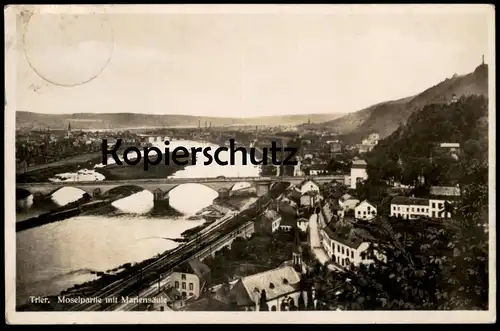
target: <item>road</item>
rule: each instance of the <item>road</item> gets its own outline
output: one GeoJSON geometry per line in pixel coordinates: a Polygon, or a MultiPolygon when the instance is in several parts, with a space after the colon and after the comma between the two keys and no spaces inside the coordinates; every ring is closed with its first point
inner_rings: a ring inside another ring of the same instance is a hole
{"type": "MultiPolygon", "coordinates": [[[[148,265],[142,268],[140,275],[146,279],[154,275],[154,279],[151,281],[138,292],[136,288],[141,279],[136,274],[117,281],[105,287],[96,293],[93,297],[103,299],[112,297],[116,298],[137,296],[144,297],[152,294],[157,288],[158,277],[157,274],[168,275],[173,268],[191,259],[195,252],[212,245],[222,238],[226,237],[243,226],[248,222],[238,225],[242,220],[239,216],[243,211],[238,215],[228,218],[211,229],[185,244],[178,247],[173,250],[166,253],[148,265]]],[[[70,310],[77,311],[122,310],[127,310],[132,309],[137,305],[133,304],[106,304],[96,303],[94,304],[84,304],[76,306],[70,310]]],[[[257,209],[259,213],[265,206],[260,205],[257,209]]]]}
{"type": "Polygon", "coordinates": [[[328,256],[321,243],[320,236],[320,230],[318,224],[318,214],[312,214],[309,220],[309,229],[310,233],[309,237],[311,250],[312,250],[316,258],[322,265],[327,265],[328,270],[337,271],[341,271],[342,269],[333,264],[331,260],[328,256]]]}

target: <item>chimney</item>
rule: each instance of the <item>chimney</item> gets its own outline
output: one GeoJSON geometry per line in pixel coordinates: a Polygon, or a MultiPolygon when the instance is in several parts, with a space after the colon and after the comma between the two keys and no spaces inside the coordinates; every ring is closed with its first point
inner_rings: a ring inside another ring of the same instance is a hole
{"type": "Polygon", "coordinates": [[[485,64],[484,59],[484,53],[482,56],[482,65],[484,65],[485,64]]]}

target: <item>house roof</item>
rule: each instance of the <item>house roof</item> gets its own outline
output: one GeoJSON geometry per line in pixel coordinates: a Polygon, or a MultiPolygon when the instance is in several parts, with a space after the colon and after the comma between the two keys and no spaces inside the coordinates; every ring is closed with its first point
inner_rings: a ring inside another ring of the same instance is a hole
{"type": "Polygon", "coordinates": [[[366,166],[367,165],[366,161],[365,161],[361,159],[357,160],[356,160],[351,163],[354,165],[362,165],[366,166]]]}
{"type": "Polygon", "coordinates": [[[431,195],[429,198],[429,199],[438,200],[448,201],[453,202],[451,201],[456,201],[460,200],[460,196],[441,195],[440,195],[431,195]]]}
{"type": "Polygon", "coordinates": [[[174,287],[169,287],[169,288],[164,291],[164,292],[168,298],[172,301],[175,300],[179,300],[177,299],[182,298],[181,293],[174,287]]]}
{"type": "Polygon", "coordinates": [[[460,144],[458,143],[442,143],[441,142],[440,147],[447,148],[459,148],[460,146],[460,144]]]}
{"type": "Polygon", "coordinates": [[[295,208],[289,204],[281,202],[279,205],[279,213],[281,216],[292,215],[297,215],[297,211],[296,208],[295,208]]]}
{"type": "Polygon", "coordinates": [[[238,306],[246,306],[255,305],[255,296],[258,291],[259,295],[265,289],[267,301],[269,301],[281,296],[297,291],[299,289],[300,277],[293,267],[289,266],[282,267],[245,277],[241,278],[233,288],[231,292],[232,299],[236,302],[238,306]]]}
{"type": "Polygon", "coordinates": [[[357,249],[361,244],[364,241],[356,235],[353,227],[349,223],[345,224],[338,222],[331,221],[324,229],[329,238],[344,245],[348,246],[352,248],[357,249]]]}
{"type": "Polygon", "coordinates": [[[339,200],[342,202],[346,201],[350,199],[359,200],[355,197],[350,195],[351,194],[346,193],[340,197],[339,200]]]}
{"type": "Polygon", "coordinates": [[[285,216],[287,217],[283,217],[280,223],[280,226],[289,226],[294,227],[297,223],[297,222],[296,218],[292,217],[289,215],[285,216]]]}
{"type": "MultiPolygon", "coordinates": [[[[302,186],[308,182],[312,182],[313,183],[317,186],[318,186],[319,189],[320,185],[320,184],[313,179],[309,178],[308,180],[307,178],[305,179],[300,183],[296,186],[300,189],[302,188],[302,186]]],[[[311,169],[313,168],[312,166],[311,169]]]]}
{"type": "Polygon", "coordinates": [[[391,200],[391,204],[406,205],[417,205],[428,206],[429,204],[429,199],[419,198],[410,197],[396,196],[391,200]]]}
{"type": "Polygon", "coordinates": [[[430,195],[433,196],[460,196],[460,188],[451,186],[452,187],[444,186],[431,186],[430,191],[430,195]]]}
{"type": "Polygon", "coordinates": [[[174,269],[177,272],[194,274],[200,278],[200,280],[204,280],[206,281],[210,274],[210,269],[208,266],[196,259],[192,259],[182,264],[178,267],[174,269]]]}
{"type": "Polygon", "coordinates": [[[330,209],[333,210],[343,210],[343,209],[340,205],[338,199],[331,199],[329,202],[330,209]]]}
{"type": "Polygon", "coordinates": [[[364,203],[366,203],[370,205],[375,208],[377,208],[377,204],[366,199],[364,200],[359,202],[356,206],[357,207],[364,203]]]}
{"type": "Polygon", "coordinates": [[[297,203],[300,203],[300,199],[302,195],[301,194],[299,191],[294,190],[289,194],[289,198],[293,201],[297,203]]]}
{"type": "Polygon", "coordinates": [[[227,299],[228,296],[232,288],[230,284],[226,283],[224,284],[222,284],[216,291],[215,289],[215,294],[220,298],[227,299]]]}

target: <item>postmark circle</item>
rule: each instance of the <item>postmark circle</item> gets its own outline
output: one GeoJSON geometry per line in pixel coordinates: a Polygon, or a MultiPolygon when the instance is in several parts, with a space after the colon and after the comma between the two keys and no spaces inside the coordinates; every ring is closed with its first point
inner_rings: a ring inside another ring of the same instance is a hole
{"type": "Polygon", "coordinates": [[[114,49],[114,34],[107,15],[101,13],[72,15],[68,14],[54,14],[44,13],[33,15],[27,24],[23,38],[24,54],[29,65],[37,75],[51,84],[69,87],[85,84],[97,78],[105,69],[111,60],[114,49]]]}

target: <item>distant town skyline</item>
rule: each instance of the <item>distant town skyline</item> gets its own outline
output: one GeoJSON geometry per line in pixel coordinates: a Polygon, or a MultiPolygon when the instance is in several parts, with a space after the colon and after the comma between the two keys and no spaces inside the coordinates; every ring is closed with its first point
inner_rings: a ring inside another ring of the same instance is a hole
{"type": "Polygon", "coordinates": [[[59,22],[50,22],[49,15],[43,14],[42,20],[33,18],[27,26],[24,48],[22,35],[18,34],[16,101],[16,110],[50,114],[91,113],[132,113],[230,117],[249,117],[353,112],[377,103],[415,95],[447,78],[471,72],[480,64],[484,53],[486,63],[493,60],[489,43],[488,12],[486,6],[466,7],[445,5],[439,10],[430,10],[431,6],[414,6],[406,12],[390,9],[402,6],[389,6],[387,10],[357,12],[356,7],[348,14],[344,11],[290,13],[224,14],[109,14],[109,22],[113,33],[104,34],[100,20],[80,25],[67,21],[64,32],[75,31],[73,35],[63,37],[56,46],[54,41],[61,28],[60,15],[53,15],[59,22]],[[30,59],[32,67],[51,83],[44,80],[30,67],[26,58],[30,59]],[[80,85],[76,84],[89,78],[93,72],[96,78],[80,85]],[[63,81],[74,87],[53,85],[63,81]]]}

